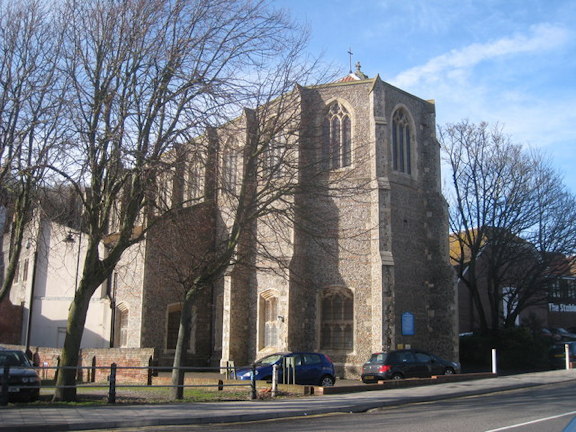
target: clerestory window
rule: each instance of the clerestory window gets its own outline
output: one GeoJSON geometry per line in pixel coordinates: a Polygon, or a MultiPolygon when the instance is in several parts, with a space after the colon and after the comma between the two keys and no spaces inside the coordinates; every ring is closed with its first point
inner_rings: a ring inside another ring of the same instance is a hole
{"type": "Polygon", "coordinates": [[[282,177],[283,165],[286,161],[283,160],[286,147],[286,144],[282,142],[281,138],[275,137],[269,142],[264,155],[265,159],[266,175],[267,178],[271,177],[274,178],[282,177]]]}
{"type": "Polygon", "coordinates": [[[221,164],[221,176],[222,186],[225,191],[233,194],[236,192],[238,179],[239,165],[242,161],[239,161],[240,152],[238,144],[235,138],[231,137],[226,141],[226,144],[223,149],[221,164]]]}
{"type": "Polygon", "coordinates": [[[186,201],[193,202],[203,197],[205,183],[204,179],[205,171],[205,163],[201,155],[194,155],[189,162],[187,175],[188,177],[186,187],[186,201]]]}

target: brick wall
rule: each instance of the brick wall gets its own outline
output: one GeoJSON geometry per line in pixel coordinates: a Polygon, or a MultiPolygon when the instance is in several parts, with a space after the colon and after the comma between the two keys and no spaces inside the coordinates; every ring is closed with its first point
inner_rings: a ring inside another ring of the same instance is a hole
{"type": "MultiPolygon", "coordinates": [[[[83,368],[78,371],[78,382],[106,382],[109,374],[112,362],[117,364],[117,381],[124,383],[134,382],[145,383],[148,378],[148,368],[150,360],[157,358],[156,351],[152,348],[126,348],[92,349],[88,348],[80,351],[80,365],[83,368]],[[123,369],[129,367],[135,369],[123,369]]],[[[59,348],[41,347],[31,347],[31,356],[40,368],[39,373],[43,379],[54,379],[61,351],[59,348]]],[[[15,345],[2,345],[9,348],[25,350],[25,346],[15,345]]]]}
{"type": "Polygon", "coordinates": [[[13,305],[7,296],[0,304],[0,343],[14,343],[20,340],[21,327],[22,323],[23,309],[20,305],[13,305]]]}

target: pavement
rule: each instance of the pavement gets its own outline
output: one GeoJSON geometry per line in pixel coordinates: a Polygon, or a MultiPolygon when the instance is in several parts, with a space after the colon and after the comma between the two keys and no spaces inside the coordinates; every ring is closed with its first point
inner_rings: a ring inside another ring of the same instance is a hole
{"type": "Polygon", "coordinates": [[[343,412],[362,412],[373,409],[429,401],[434,401],[565,382],[576,381],[576,369],[570,369],[512,375],[420,386],[379,390],[366,386],[371,391],[362,391],[314,396],[265,400],[207,403],[182,403],[154,405],[59,406],[55,407],[15,406],[0,407],[0,431],[20,432],[39,431],[45,432],[58,431],[71,431],[169,425],[182,425],[242,422],[343,412]]]}

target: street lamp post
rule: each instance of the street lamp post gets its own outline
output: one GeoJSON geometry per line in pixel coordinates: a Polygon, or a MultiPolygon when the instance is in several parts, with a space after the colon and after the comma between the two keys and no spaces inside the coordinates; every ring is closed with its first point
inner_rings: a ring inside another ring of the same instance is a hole
{"type": "Polygon", "coordinates": [[[74,236],[78,236],[78,244],[76,260],[75,279],[75,292],[77,291],[78,287],[79,268],[81,248],[82,232],[74,232],[70,230],[67,235],[64,241],[67,243],[74,243],[75,241],[74,236]]]}

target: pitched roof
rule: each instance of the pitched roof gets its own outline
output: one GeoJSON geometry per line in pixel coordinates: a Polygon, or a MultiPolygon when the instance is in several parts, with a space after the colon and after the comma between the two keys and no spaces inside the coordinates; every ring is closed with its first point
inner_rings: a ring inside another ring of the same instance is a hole
{"type": "Polygon", "coordinates": [[[337,81],[338,82],[350,82],[364,80],[368,79],[370,78],[361,71],[361,66],[360,62],[356,62],[356,69],[354,73],[350,69],[350,73],[344,77],[337,81]]]}

